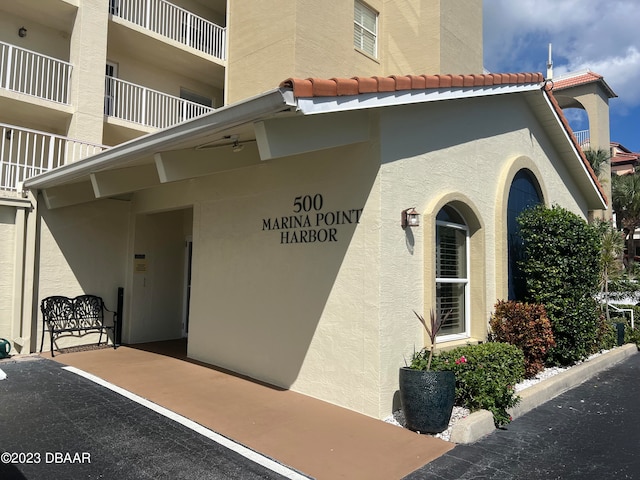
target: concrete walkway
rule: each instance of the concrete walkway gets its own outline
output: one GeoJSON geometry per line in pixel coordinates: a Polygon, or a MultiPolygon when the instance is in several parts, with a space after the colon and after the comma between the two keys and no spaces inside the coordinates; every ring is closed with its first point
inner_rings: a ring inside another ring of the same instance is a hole
{"type": "Polygon", "coordinates": [[[293,392],[267,386],[220,371],[211,367],[182,359],[179,349],[172,352],[165,350],[170,356],[152,352],[155,346],[144,346],[111,348],[72,353],[57,354],[54,360],[92,374],[164,407],[299,471],[318,479],[381,480],[400,479],[453,448],[454,444],[424,435],[420,435],[369,417],[293,392]]]}

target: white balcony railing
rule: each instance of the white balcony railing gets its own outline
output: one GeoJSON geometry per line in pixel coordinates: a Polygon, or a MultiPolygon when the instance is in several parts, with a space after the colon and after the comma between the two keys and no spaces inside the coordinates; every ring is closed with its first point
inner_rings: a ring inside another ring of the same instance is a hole
{"type": "Polygon", "coordinates": [[[583,150],[588,149],[590,146],[590,139],[589,130],[582,130],[580,131],[575,131],[573,132],[579,144],[583,150]]]}
{"type": "Polygon", "coordinates": [[[206,106],[150,89],[106,75],[105,80],[105,94],[104,111],[105,115],[156,128],[166,128],[176,124],[210,112],[215,109],[206,106]]]}
{"type": "Polygon", "coordinates": [[[110,0],[109,5],[111,14],[168,38],[223,60],[225,60],[226,29],[215,24],[182,8],[163,0],[110,0]]]}
{"type": "Polygon", "coordinates": [[[0,87],[9,90],[64,104],[69,104],[69,88],[72,69],[72,65],[67,62],[44,55],[9,44],[0,41],[0,87]]]}
{"type": "Polygon", "coordinates": [[[61,136],[0,123],[0,190],[16,191],[20,182],[30,177],[50,170],[54,168],[86,158],[103,150],[108,147],[78,141],[61,136]]]}

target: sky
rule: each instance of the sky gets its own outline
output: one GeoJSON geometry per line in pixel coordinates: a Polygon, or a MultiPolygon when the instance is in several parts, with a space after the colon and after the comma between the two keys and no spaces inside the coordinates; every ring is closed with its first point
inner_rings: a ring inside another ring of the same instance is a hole
{"type": "MultiPolygon", "coordinates": [[[[640,35],[637,30],[640,19],[640,0],[484,0],[483,30],[484,34],[484,63],[486,71],[499,73],[518,72],[539,72],[547,76],[548,44],[552,44],[553,78],[564,74],[587,69],[603,76],[605,81],[618,96],[609,100],[611,141],[619,143],[634,152],[640,152],[640,35]]],[[[586,116],[573,109],[565,113],[573,130],[588,130],[586,116]]]]}

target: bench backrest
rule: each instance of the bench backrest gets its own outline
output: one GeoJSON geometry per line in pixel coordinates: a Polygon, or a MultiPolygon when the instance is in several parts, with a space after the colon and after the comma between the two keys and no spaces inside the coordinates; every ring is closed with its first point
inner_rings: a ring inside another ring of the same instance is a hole
{"type": "Polygon", "coordinates": [[[94,295],[81,295],[72,299],[64,296],[54,296],[43,299],[41,303],[41,308],[44,320],[48,322],[51,328],[56,329],[68,329],[91,328],[103,325],[103,308],[104,306],[102,298],[94,295]]]}

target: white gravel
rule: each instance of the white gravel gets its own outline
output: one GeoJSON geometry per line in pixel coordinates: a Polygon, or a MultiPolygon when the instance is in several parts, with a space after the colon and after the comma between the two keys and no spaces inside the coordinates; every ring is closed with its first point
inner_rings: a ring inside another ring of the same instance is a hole
{"type": "MultiPolygon", "coordinates": [[[[549,367],[540,372],[533,378],[525,380],[515,385],[514,389],[516,393],[534,385],[582,363],[583,362],[579,362],[570,367],[549,367]]],[[[448,428],[443,432],[436,434],[429,434],[435,437],[446,441],[450,440],[451,431],[454,424],[458,421],[464,418],[470,414],[470,410],[462,407],[454,406],[448,428]]],[[[384,421],[405,428],[404,414],[401,410],[397,410],[391,415],[384,419],[384,421]]],[[[607,352],[608,350],[589,356],[587,361],[600,355],[607,352]]]]}

